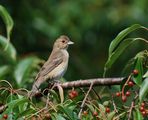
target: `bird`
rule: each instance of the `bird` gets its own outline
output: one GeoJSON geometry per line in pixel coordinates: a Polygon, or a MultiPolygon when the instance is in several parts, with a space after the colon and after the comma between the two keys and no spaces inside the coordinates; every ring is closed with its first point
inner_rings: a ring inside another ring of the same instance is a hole
{"type": "Polygon", "coordinates": [[[39,71],[39,72],[36,77],[35,80],[35,81],[32,86],[32,89],[29,95],[29,97],[35,96],[35,94],[39,92],[39,89],[40,85],[47,81],[59,81],[62,76],[63,78],[63,76],[65,73],[67,69],[68,65],[69,58],[69,54],[67,50],[69,45],[74,44],[74,42],[70,41],[69,37],[65,35],[61,35],[59,38],[58,37],[54,43],[52,51],[48,59],[43,65],[39,71]]]}

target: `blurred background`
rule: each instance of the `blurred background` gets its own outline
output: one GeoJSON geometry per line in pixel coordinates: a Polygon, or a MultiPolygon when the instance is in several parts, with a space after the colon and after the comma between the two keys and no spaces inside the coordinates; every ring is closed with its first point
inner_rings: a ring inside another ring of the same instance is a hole
{"type": "MultiPolygon", "coordinates": [[[[75,44],[69,48],[70,58],[68,71],[64,77],[68,80],[85,79],[89,78],[102,77],[103,72],[103,68],[108,56],[108,48],[110,43],[116,36],[120,31],[134,24],[140,24],[148,28],[148,0],[83,0],[44,0],[37,0],[39,1],[31,0],[0,0],[0,4],[4,6],[8,11],[12,17],[14,21],[14,27],[13,31],[11,35],[11,41],[16,48],[18,53],[19,59],[32,55],[38,56],[40,58],[46,60],[51,52],[53,43],[56,38],[63,34],[68,35],[75,44]]],[[[134,57],[137,51],[141,50],[147,46],[143,43],[139,43],[131,46],[120,58],[109,72],[107,76],[121,76],[121,71],[127,61],[130,57],[134,57]]],[[[148,39],[148,34],[144,31],[137,31],[129,36],[136,37],[143,37],[148,39]]],[[[5,29],[5,25],[0,17],[0,34],[6,35],[5,29]]]]}

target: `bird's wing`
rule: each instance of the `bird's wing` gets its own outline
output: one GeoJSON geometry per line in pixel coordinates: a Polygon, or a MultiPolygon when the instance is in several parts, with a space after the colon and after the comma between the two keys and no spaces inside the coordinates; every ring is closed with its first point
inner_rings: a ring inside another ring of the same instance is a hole
{"type": "Polygon", "coordinates": [[[46,75],[59,65],[63,62],[63,56],[62,52],[56,51],[58,52],[54,52],[54,54],[52,53],[49,58],[44,64],[37,76],[36,79],[38,79],[40,77],[44,77],[46,75]]]}

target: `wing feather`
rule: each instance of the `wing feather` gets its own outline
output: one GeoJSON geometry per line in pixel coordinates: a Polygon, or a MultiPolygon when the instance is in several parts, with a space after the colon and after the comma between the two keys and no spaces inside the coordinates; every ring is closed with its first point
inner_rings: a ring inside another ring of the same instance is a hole
{"type": "Polygon", "coordinates": [[[36,78],[37,79],[40,77],[44,77],[45,76],[50,72],[53,70],[59,65],[63,62],[63,56],[62,52],[56,51],[57,52],[52,52],[49,58],[44,64],[38,74],[36,78]]]}

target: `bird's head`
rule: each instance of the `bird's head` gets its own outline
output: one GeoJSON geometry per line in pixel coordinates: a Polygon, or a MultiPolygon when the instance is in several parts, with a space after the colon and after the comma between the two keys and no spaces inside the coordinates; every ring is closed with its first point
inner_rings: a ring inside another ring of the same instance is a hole
{"type": "Polygon", "coordinates": [[[74,44],[74,42],[70,41],[70,40],[66,35],[62,35],[55,41],[54,46],[54,48],[63,49],[67,49],[70,44],[74,44]]]}

